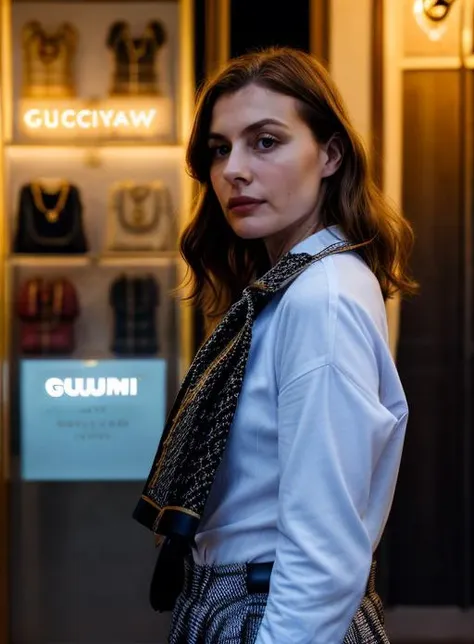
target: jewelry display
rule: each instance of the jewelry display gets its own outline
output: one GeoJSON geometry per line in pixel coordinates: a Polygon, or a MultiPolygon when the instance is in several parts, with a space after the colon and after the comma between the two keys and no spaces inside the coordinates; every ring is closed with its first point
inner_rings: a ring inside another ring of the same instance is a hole
{"type": "MultiPolygon", "coordinates": [[[[69,530],[69,516],[79,516],[90,493],[105,497],[112,481],[122,505],[130,483],[147,473],[147,440],[155,440],[192,350],[192,322],[185,303],[176,294],[183,264],[178,251],[178,229],[193,200],[193,181],[182,168],[195,88],[194,0],[73,0],[2,0],[2,125],[0,129],[2,196],[4,203],[0,241],[0,271],[4,277],[2,326],[8,369],[4,372],[6,461],[12,462],[13,502],[4,523],[12,537],[13,553],[5,551],[0,558],[12,562],[10,595],[14,604],[8,627],[0,621],[0,632],[13,641],[80,642],[164,639],[153,624],[134,626],[134,615],[140,615],[140,593],[132,592],[123,611],[123,593],[109,592],[116,575],[127,578],[127,556],[90,556],[90,549],[76,549],[78,532],[69,530]],[[97,631],[95,602],[70,579],[86,580],[98,578],[101,609],[108,633],[97,631]],[[52,544],[50,551],[34,549],[23,537],[25,525],[30,525],[33,542],[52,544]],[[36,497],[51,488],[55,497],[40,503],[36,497]],[[44,582],[44,592],[35,592],[38,578],[44,582]],[[66,514],[55,511],[56,506],[67,508],[66,514]]],[[[81,521],[79,537],[89,541],[97,525],[81,521]]],[[[113,508],[107,521],[120,522],[113,508]]],[[[146,552],[139,563],[146,570],[146,552]]]]}
{"type": "Polygon", "coordinates": [[[172,250],[175,245],[176,234],[169,191],[163,182],[157,180],[146,184],[142,184],[131,181],[118,182],[110,187],[110,210],[108,219],[107,240],[106,245],[109,250],[161,251],[172,250]]]}
{"type": "Polygon", "coordinates": [[[50,191],[44,188],[39,181],[34,181],[23,186],[20,191],[17,218],[17,226],[13,243],[14,253],[55,253],[59,254],[84,253],[89,249],[83,225],[82,204],[78,187],[62,180],[58,191],[50,191]]]}
{"type": "Polygon", "coordinates": [[[144,201],[150,196],[151,190],[148,186],[135,186],[129,189],[128,193],[133,203],[130,224],[129,223],[124,215],[123,209],[120,210],[120,219],[123,226],[128,230],[135,233],[142,234],[150,232],[156,224],[159,215],[157,207],[154,209],[151,220],[147,221],[144,201]]]}
{"type": "Polygon", "coordinates": [[[44,203],[43,194],[41,187],[39,183],[33,182],[31,185],[31,190],[36,208],[41,212],[44,213],[48,222],[53,223],[57,222],[61,213],[63,212],[69,193],[70,187],[68,183],[64,182],[61,186],[58,195],[56,205],[52,208],[47,208],[44,203]]]}

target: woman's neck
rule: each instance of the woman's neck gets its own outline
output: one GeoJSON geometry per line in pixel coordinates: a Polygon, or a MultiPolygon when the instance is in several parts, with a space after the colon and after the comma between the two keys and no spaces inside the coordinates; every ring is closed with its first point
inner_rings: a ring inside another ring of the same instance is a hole
{"type": "Polygon", "coordinates": [[[322,223],[318,220],[317,222],[311,221],[305,226],[299,226],[296,230],[290,231],[286,229],[273,236],[269,237],[264,240],[271,266],[275,266],[278,261],[295,246],[310,236],[320,231],[323,227],[322,223]]]}

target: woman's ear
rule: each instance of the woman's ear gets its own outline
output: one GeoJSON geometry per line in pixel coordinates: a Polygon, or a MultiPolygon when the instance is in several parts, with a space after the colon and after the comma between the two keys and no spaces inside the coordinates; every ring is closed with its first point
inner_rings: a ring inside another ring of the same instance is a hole
{"type": "Polygon", "coordinates": [[[330,177],[338,170],[343,160],[344,150],[341,139],[337,133],[331,137],[327,143],[321,146],[324,153],[325,161],[321,177],[330,177]]]}

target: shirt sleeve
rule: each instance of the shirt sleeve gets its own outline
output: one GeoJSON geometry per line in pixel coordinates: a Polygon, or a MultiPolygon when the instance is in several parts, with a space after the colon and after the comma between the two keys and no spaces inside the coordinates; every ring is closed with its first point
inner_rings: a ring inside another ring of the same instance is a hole
{"type": "Polygon", "coordinates": [[[299,376],[285,383],[278,396],[278,439],[280,478],[279,494],[278,541],[267,606],[255,644],[341,644],[364,595],[372,558],[372,542],[363,519],[370,501],[372,474],[397,424],[397,418],[379,402],[378,393],[365,386],[364,373],[357,379],[335,364],[329,363],[307,370],[299,376]]]}

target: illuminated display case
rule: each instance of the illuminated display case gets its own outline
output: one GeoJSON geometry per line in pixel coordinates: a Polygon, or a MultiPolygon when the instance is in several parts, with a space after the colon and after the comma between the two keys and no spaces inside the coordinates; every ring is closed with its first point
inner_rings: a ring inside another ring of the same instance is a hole
{"type": "Polygon", "coordinates": [[[1,0],[1,12],[1,245],[2,457],[3,478],[10,482],[9,513],[1,517],[2,525],[10,524],[10,586],[8,590],[3,574],[0,621],[4,627],[4,606],[9,605],[10,637],[15,641],[124,642],[151,641],[151,632],[159,637],[161,623],[146,605],[147,585],[155,553],[148,535],[132,522],[131,514],[159,439],[165,416],[192,355],[192,315],[190,307],[172,294],[184,276],[184,267],[177,248],[177,236],[190,209],[193,186],[184,169],[185,143],[191,120],[194,97],[194,0],[46,2],[1,0]]]}

